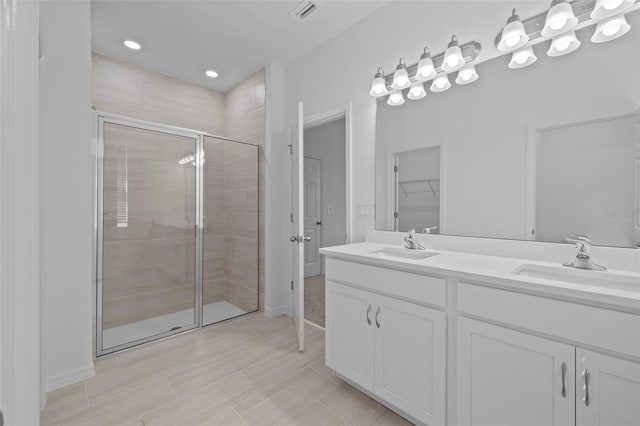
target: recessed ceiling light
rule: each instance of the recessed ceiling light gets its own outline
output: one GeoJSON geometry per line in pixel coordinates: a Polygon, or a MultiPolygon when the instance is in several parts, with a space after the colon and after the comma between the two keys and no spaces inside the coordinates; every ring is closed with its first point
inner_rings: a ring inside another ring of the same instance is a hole
{"type": "Polygon", "coordinates": [[[133,50],[137,50],[141,49],[141,45],[138,43],[132,40],[125,40],[124,43],[125,46],[133,50]]]}
{"type": "Polygon", "coordinates": [[[209,78],[214,78],[218,77],[218,73],[216,71],[212,70],[206,70],[205,72],[206,76],[211,77],[209,78]]]}

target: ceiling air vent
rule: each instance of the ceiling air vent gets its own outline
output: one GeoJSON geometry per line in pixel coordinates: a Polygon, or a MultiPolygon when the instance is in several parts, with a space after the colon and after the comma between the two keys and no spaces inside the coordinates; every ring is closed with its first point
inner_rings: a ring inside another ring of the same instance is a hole
{"type": "Polygon", "coordinates": [[[301,21],[309,17],[313,12],[317,10],[319,4],[313,1],[304,0],[295,7],[290,11],[290,15],[295,18],[301,21]]]}

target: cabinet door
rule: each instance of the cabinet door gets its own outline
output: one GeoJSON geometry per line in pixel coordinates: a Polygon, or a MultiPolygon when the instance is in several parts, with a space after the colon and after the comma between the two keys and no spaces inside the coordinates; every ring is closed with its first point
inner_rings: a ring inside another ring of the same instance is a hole
{"type": "Polygon", "coordinates": [[[374,388],[374,327],[373,323],[374,307],[374,297],[372,293],[333,282],[327,280],[326,291],[326,362],[328,367],[371,392],[374,388]]]}
{"type": "Polygon", "coordinates": [[[376,308],[374,323],[376,327],[375,344],[375,393],[382,398],[419,420],[428,424],[441,425],[445,423],[446,369],[446,314],[442,312],[392,298],[376,295],[376,308]]]}
{"type": "Polygon", "coordinates": [[[576,405],[577,426],[584,426],[633,426],[640,425],[640,364],[578,348],[576,353],[577,365],[577,385],[578,391],[576,405]],[[587,391],[589,396],[587,400],[587,391]]]}
{"type": "Polygon", "coordinates": [[[575,347],[504,328],[465,318],[458,318],[457,389],[458,400],[457,415],[457,424],[464,425],[516,426],[521,425],[573,425],[575,421],[575,347]]]}

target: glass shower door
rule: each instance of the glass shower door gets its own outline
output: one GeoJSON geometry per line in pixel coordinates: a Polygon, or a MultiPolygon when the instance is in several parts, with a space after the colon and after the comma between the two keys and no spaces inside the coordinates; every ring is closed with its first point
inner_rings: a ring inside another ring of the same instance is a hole
{"type": "Polygon", "coordinates": [[[98,254],[97,318],[98,324],[97,355],[104,354],[196,327],[198,323],[197,303],[198,299],[196,268],[197,256],[199,209],[197,193],[199,186],[197,159],[199,136],[101,118],[99,126],[99,147],[102,151],[102,159],[98,166],[98,188],[102,188],[102,194],[98,194],[98,212],[103,211],[101,221],[98,225],[98,254]]]}
{"type": "Polygon", "coordinates": [[[259,155],[258,146],[206,136],[203,140],[204,161],[203,170],[203,194],[204,210],[203,225],[202,286],[202,324],[207,325],[259,310],[259,208],[258,186],[259,176],[259,155]]]}

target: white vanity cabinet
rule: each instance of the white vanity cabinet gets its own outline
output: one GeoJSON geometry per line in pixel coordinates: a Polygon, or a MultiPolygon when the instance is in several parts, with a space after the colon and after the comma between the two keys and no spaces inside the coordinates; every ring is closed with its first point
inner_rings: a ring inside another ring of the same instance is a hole
{"type": "MultiPolygon", "coordinates": [[[[446,379],[446,315],[444,311],[379,293],[375,289],[381,286],[406,292],[405,296],[415,294],[402,280],[384,282],[384,273],[378,274],[380,268],[362,265],[354,265],[359,269],[358,278],[344,274],[332,267],[335,261],[328,261],[327,266],[326,303],[326,364],[341,376],[415,419],[426,424],[440,425],[445,423],[446,379]]],[[[438,278],[409,274],[404,277],[429,286],[430,279],[435,285],[446,284],[438,278]]]]}
{"type": "Polygon", "coordinates": [[[580,426],[640,425],[640,363],[632,362],[615,357],[578,348],[576,352],[577,374],[576,424],[580,426]],[[588,386],[584,383],[588,380],[588,386]],[[587,389],[589,396],[587,400],[587,389]]]}
{"type": "Polygon", "coordinates": [[[570,342],[580,342],[609,350],[616,350],[624,356],[638,357],[640,341],[640,317],[632,314],[460,282],[458,288],[458,308],[461,314],[457,322],[457,423],[461,425],[530,425],[623,426],[640,424],[640,364],[622,358],[584,349],[570,342]],[[489,324],[483,320],[499,322],[507,326],[489,324]],[[553,340],[540,337],[534,334],[554,336],[553,340]],[[523,331],[511,330],[510,326],[527,329],[523,331]]]}
{"type": "Polygon", "coordinates": [[[544,425],[573,425],[575,413],[575,350],[572,346],[466,318],[460,318],[458,324],[458,355],[457,366],[458,384],[457,388],[458,424],[463,425],[511,426],[544,425]]]}

